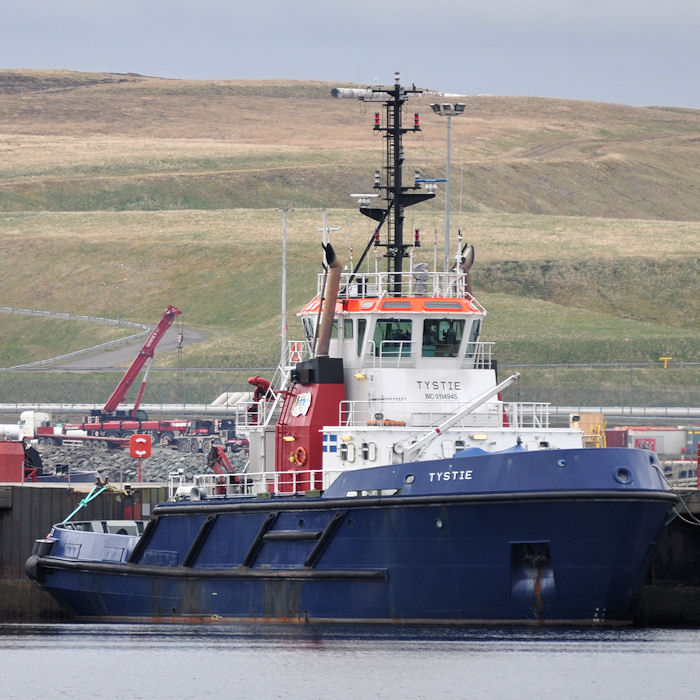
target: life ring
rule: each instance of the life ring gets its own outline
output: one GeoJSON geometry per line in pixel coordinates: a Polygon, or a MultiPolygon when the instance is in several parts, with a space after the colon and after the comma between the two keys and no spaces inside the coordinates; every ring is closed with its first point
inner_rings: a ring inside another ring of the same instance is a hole
{"type": "Polygon", "coordinates": [[[302,344],[299,342],[294,342],[291,347],[290,362],[302,362],[302,344]]]}
{"type": "Polygon", "coordinates": [[[296,463],[302,466],[306,463],[307,459],[307,450],[303,447],[299,447],[295,452],[295,459],[296,463]]]}

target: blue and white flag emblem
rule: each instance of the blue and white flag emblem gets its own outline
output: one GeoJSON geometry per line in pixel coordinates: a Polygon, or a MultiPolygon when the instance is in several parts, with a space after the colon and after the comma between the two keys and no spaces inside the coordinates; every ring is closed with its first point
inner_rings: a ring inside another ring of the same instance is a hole
{"type": "Polygon", "coordinates": [[[323,435],[323,452],[330,452],[334,453],[337,452],[337,442],[338,436],[333,434],[328,435],[323,435]]]}

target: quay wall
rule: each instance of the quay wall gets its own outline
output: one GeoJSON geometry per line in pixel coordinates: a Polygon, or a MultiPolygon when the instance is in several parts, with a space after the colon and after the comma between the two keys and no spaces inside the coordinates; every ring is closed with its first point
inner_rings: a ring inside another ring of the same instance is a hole
{"type": "Polygon", "coordinates": [[[678,514],[662,531],[657,544],[657,550],[651,565],[647,582],[643,589],[638,609],[637,620],[640,624],[652,626],[685,626],[700,627],[700,490],[677,491],[682,500],[677,508],[678,514]]]}

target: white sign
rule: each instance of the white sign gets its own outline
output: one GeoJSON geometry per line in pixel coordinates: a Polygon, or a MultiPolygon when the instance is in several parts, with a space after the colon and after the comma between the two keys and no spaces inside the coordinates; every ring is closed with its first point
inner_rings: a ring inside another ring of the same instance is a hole
{"type": "Polygon", "coordinates": [[[291,410],[292,416],[296,417],[307,414],[310,407],[311,401],[311,392],[305,392],[298,395],[295,403],[291,410]]]}

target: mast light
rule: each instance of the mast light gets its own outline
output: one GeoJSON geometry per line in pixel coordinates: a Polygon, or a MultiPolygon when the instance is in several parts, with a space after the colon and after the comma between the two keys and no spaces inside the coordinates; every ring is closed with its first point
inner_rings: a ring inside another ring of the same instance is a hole
{"type": "Polygon", "coordinates": [[[372,198],[377,198],[379,195],[375,193],[370,194],[368,193],[355,193],[350,195],[351,197],[357,199],[357,204],[361,207],[368,207],[372,198]]]}
{"type": "Polygon", "coordinates": [[[431,103],[430,106],[434,113],[440,116],[457,116],[464,113],[466,108],[466,103],[431,103]]]}

